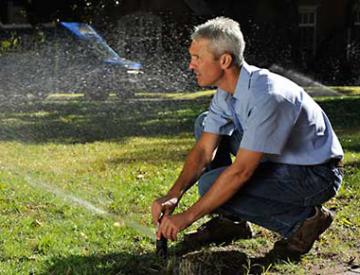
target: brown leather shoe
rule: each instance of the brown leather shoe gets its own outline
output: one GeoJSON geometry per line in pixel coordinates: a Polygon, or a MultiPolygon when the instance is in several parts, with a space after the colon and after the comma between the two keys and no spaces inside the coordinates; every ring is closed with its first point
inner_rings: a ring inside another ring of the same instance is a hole
{"type": "Polygon", "coordinates": [[[274,248],[287,250],[289,253],[302,254],[309,252],[313,245],[315,240],[319,240],[320,235],[330,226],[334,218],[334,214],[329,210],[323,207],[315,207],[316,212],[315,215],[305,220],[300,228],[291,236],[287,239],[276,242],[274,248]]]}
{"type": "Polygon", "coordinates": [[[249,223],[243,220],[237,221],[232,220],[228,218],[222,216],[218,216],[203,224],[195,233],[185,234],[184,239],[183,245],[194,247],[200,247],[212,243],[218,244],[225,243],[229,243],[232,241],[239,239],[249,239],[253,236],[251,228],[249,223]]]}

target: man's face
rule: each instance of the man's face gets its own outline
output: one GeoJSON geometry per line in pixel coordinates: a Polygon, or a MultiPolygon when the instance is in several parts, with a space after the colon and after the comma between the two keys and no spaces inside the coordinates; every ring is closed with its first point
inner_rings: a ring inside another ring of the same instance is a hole
{"type": "Polygon", "coordinates": [[[193,70],[195,74],[197,79],[198,85],[202,87],[205,86],[218,86],[223,75],[223,71],[220,65],[219,59],[215,58],[214,54],[210,52],[208,47],[209,41],[206,39],[199,39],[197,40],[193,40],[189,48],[189,52],[191,57],[191,60],[189,65],[189,69],[193,70]]]}

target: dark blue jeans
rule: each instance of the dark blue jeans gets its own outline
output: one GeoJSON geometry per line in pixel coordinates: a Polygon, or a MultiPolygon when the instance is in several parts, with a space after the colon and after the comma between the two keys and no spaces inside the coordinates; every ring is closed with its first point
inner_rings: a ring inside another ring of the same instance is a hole
{"type": "MultiPolygon", "coordinates": [[[[269,162],[265,162],[260,164],[250,179],[242,189],[216,211],[223,214],[237,217],[254,223],[281,234],[282,236],[286,237],[290,236],[297,227],[307,218],[312,214],[314,207],[322,204],[335,196],[341,184],[342,178],[342,173],[341,169],[330,163],[308,166],[281,164],[269,162]]],[[[215,181],[218,176],[228,167],[224,166],[218,168],[212,169],[204,173],[199,180],[198,185],[200,196],[204,195],[215,181]]],[[[241,134],[236,130],[230,138],[224,140],[229,143],[230,153],[235,155],[241,140],[241,134]]],[[[202,113],[195,122],[195,135],[198,140],[203,128],[203,121],[207,113],[202,113]]],[[[225,155],[223,151],[221,155],[225,155]]]]}

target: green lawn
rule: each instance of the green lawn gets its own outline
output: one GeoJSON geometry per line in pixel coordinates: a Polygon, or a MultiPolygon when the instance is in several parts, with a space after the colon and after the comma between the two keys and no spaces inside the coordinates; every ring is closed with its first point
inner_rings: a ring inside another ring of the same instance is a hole
{"type": "MultiPolygon", "coordinates": [[[[175,257],[166,265],[154,255],[154,232],[149,211],[152,200],[160,194],[164,194],[180,172],[186,154],[193,144],[192,130],[194,118],[208,106],[212,91],[203,91],[195,94],[152,94],[140,93],[125,101],[111,97],[107,102],[91,102],[83,100],[81,96],[53,95],[43,102],[31,102],[14,105],[0,104],[0,274],[157,274],[176,269],[180,260],[175,257]]],[[[330,274],[334,271],[343,271],[360,263],[359,253],[360,249],[360,186],[360,95],[339,97],[322,97],[317,99],[331,119],[345,149],[346,173],[343,186],[337,198],[330,201],[327,206],[337,211],[337,218],[333,225],[309,253],[299,262],[286,261],[270,262],[258,267],[258,262],[271,247],[276,236],[267,230],[255,226],[256,239],[236,242],[224,250],[228,258],[236,252],[247,253],[248,261],[239,264],[246,270],[262,270],[272,274],[330,274]]],[[[197,199],[195,187],[181,202],[181,210],[197,199]]],[[[208,248],[207,253],[218,253],[215,248],[208,248]]],[[[170,252],[171,256],[176,245],[171,243],[170,252]]],[[[200,225],[200,221],[188,230],[200,225]]]]}

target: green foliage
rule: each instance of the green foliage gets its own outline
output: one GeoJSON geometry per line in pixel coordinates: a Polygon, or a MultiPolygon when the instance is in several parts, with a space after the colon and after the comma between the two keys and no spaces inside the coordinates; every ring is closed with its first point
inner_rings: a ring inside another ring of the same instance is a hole
{"type": "Polygon", "coordinates": [[[19,47],[20,43],[20,39],[16,34],[12,34],[10,38],[6,39],[0,40],[0,55],[10,51],[15,50],[19,47]]]}

